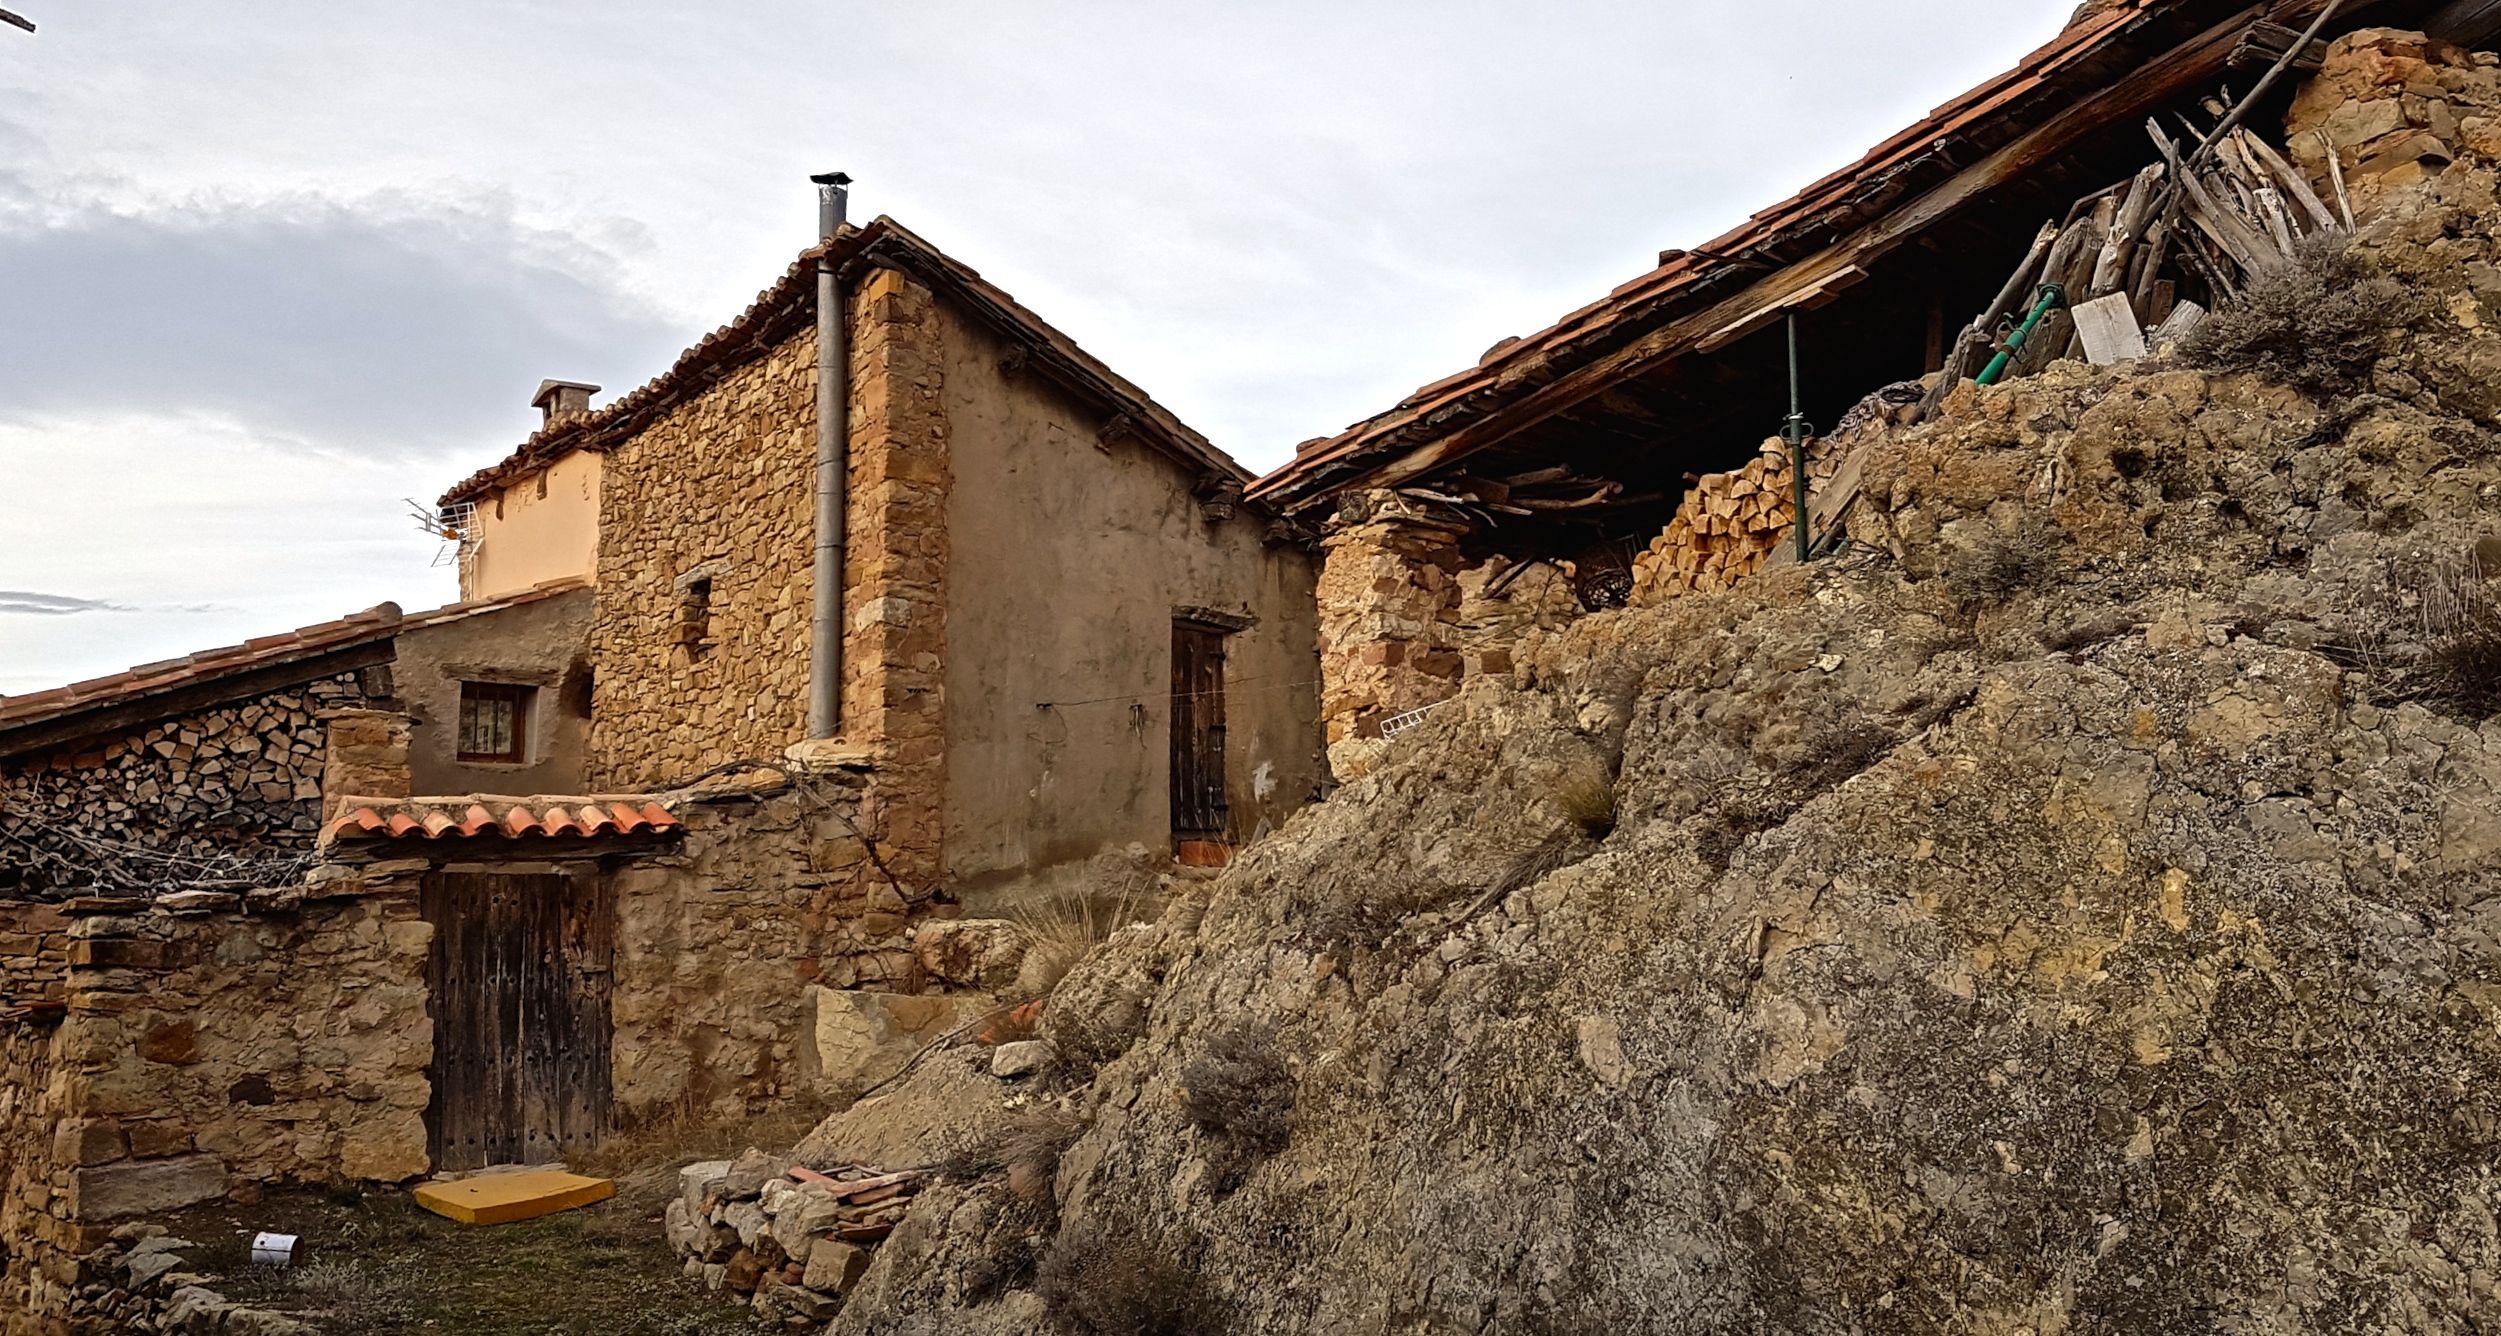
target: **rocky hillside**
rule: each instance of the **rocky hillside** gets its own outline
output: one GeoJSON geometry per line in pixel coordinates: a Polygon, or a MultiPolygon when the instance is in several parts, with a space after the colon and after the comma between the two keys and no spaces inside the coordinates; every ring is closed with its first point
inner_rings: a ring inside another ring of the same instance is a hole
{"type": "Polygon", "coordinates": [[[1113,939],[1051,999],[1061,1089],[956,1140],[954,1173],[924,1193],[832,1329],[846,1333],[1334,1333],[2304,1331],[2489,1331],[2501,1291],[2501,585],[2501,336],[2495,173],[2469,161],[2391,204],[2348,255],[2318,255],[2174,359],[1959,392],[1944,419],[1889,443],[1839,559],[1657,608],[1596,616],[1531,644],[1509,686],[1481,681],[1399,742],[1388,764],[1261,846],[1203,897],[1113,939]]]}

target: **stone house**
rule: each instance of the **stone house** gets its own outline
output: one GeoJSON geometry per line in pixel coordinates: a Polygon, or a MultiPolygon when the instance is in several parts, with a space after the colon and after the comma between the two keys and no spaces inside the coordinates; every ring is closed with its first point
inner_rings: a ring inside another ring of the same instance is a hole
{"type": "Polygon", "coordinates": [[[266,1182],[377,1179],[580,1151],[620,1125],[682,1111],[721,1113],[862,1078],[864,1058],[995,1006],[1014,975],[966,913],[1077,884],[1105,853],[1210,862],[1288,816],[1320,786],[1312,557],[1295,532],[1240,499],[1247,472],[981,277],[886,219],[836,233],[658,380],[594,412],[588,385],[550,383],[543,431],[446,497],[444,520],[464,534],[463,605],[413,619],[375,613],[0,706],[10,811],[138,842],[142,785],[201,803],[197,822],[147,837],[188,849],[213,828],[272,856],[94,894],[94,878],[55,878],[0,926],[0,944],[26,947],[0,1034],[0,1233],[9,1290],[32,1313],[75,1311],[82,1258],[118,1222],[266,1182]],[[826,421],[841,424],[837,528],[820,526],[826,421]],[[827,575],[839,591],[832,643],[817,639],[827,575]]]}
{"type": "Polygon", "coordinates": [[[464,594],[491,597],[512,580],[575,573],[596,582],[590,787],[644,791],[738,762],[781,763],[794,744],[865,766],[883,854],[912,883],[976,904],[1012,896],[1102,852],[1137,846],[1212,860],[1308,801],[1320,786],[1312,558],[1270,511],[1241,502],[1250,473],[980,275],[883,217],[808,252],[748,309],[651,383],[593,412],[588,384],[548,381],[540,391],[544,430],[443,497],[444,517],[467,533],[464,594]],[[842,428],[838,646],[818,645],[823,423],[842,428]],[[835,415],[820,412],[820,283],[836,274],[844,310],[835,415]],[[820,670],[830,647],[839,687],[820,670]]]}
{"type": "Polygon", "coordinates": [[[344,897],[315,867],[324,823],[343,794],[405,793],[417,781],[444,787],[577,785],[584,742],[589,591],[578,581],[562,581],[410,616],[391,606],[42,692],[0,698],[0,1266],[0,1309],[7,1331],[42,1330],[73,1306],[78,1255],[95,1247],[111,1221],[205,1199],[254,1178],[402,1177],[422,1164],[428,997],[380,967],[423,960],[428,940],[382,899],[344,897]]]}
{"type": "MultiPolygon", "coordinates": [[[[1471,676],[1508,674],[1521,633],[1601,608],[1718,589],[1794,557],[1799,493],[1807,494],[1809,548],[1840,542],[1856,480],[1850,459],[1966,382],[2013,320],[1968,319],[2008,296],[2031,300],[2022,272],[2095,275],[2097,260],[2115,254],[2144,329],[2206,292],[2197,265],[2164,266],[2204,242],[2113,225],[2115,203],[2156,158],[2146,124],[2205,126],[2285,57],[2294,72],[2317,70],[2327,43],[2364,23],[2426,29],[2434,57],[2380,61],[2305,93],[2301,76],[2272,83],[2244,120],[2292,161],[2260,191],[2370,202],[2378,188],[2438,171],[2477,109],[2457,96],[2459,81],[2501,27],[2501,6],[2401,0],[2345,8],[2298,54],[2319,0],[2096,0],[2050,43],[1835,172],[1703,246],[1662,252],[1657,266],[1539,332],[1497,342],[1477,362],[1334,436],[1313,440],[1249,490],[1250,499],[1322,531],[1321,626],[1330,760],[1340,780],[1360,774],[1407,720],[1454,695],[1471,676]],[[1781,434],[1794,411],[1809,437],[1804,489],[1781,434]],[[2092,223],[2095,245],[2026,255],[2063,218],[2062,242],[2092,223]],[[1791,332],[1801,376],[1793,408],[1791,332]]],[[[2082,337],[2059,309],[2015,371],[2049,360],[2082,337]]]]}

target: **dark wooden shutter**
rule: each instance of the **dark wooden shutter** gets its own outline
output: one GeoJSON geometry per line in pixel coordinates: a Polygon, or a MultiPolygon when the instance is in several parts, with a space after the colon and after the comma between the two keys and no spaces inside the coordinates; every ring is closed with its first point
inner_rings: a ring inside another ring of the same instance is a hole
{"type": "Polygon", "coordinates": [[[1175,840],[1224,840],[1228,829],[1225,777],[1224,631],[1183,619],[1173,625],[1171,810],[1175,840]]]}
{"type": "Polygon", "coordinates": [[[429,966],[430,1005],[436,1027],[428,1127],[435,1168],[458,1170],[494,1164],[547,1162],[592,1149],[607,1132],[611,1105],[611,1028],[612,904],[604,876],[560,874],[435,873],[424,881],[420,908],[435,930],[429,966]]]}

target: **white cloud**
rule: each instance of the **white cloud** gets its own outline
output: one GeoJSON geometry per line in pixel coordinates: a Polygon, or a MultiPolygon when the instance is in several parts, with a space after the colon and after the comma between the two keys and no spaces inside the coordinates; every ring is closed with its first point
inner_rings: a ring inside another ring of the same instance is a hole
{"type": "Polygon", "coordinates": [[[406,518],[405,495],[424,496],[448,466],[441,457],[402,461],[265,444],[235,423],[213,419],[127,416],[0,423],[0,458],[10,461],[9,486],[0,487],[0,588],[72,591],[99,614],[0,618],[0,692],[22,692],[333,618],[389,599],[414,610],[449,602],[458,596],[451,570],[429,566],[439,546],[406,518]]]}

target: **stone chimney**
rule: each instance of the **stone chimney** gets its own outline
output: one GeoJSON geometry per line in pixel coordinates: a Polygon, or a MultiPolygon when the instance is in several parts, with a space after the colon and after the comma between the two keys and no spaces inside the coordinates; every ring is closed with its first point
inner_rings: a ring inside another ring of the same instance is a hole
{"type": "Polygon", "coordinates": [[[532,402],[543,414],[543,428],[550,428],[588,414],[590,397],[602,388],[598,385],[564,380],[543,380],[532,402]]]}

